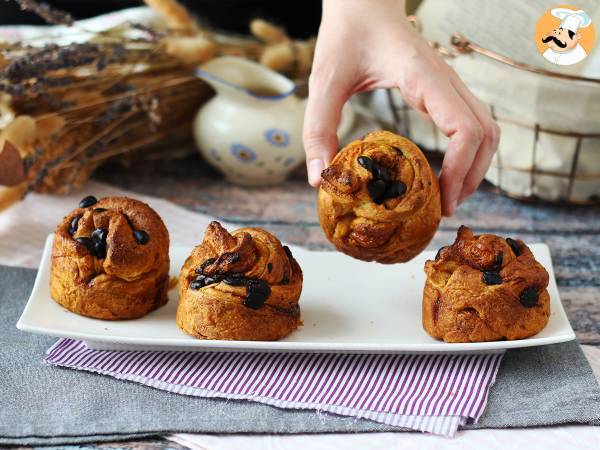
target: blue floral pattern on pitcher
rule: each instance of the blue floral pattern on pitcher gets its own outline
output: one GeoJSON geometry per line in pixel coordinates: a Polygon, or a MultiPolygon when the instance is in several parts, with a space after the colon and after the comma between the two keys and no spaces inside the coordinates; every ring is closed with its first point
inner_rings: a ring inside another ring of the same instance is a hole
{"type": "Polygon", "coordinates": [[[289,143],[290,139],[288,133],[283,130],[275,128],[271,128],[266,131],[264,135],[268,142],[275,146],[280,147],[286,147],[289,143]]]}
{"type": "Polygon", "coordinates": [[[250,163],[256,160],[257,157],[255,152],[249,147],[239,143],[233,143],[230,150],[233,156],[240,161],[244,163],[250,163]]]}

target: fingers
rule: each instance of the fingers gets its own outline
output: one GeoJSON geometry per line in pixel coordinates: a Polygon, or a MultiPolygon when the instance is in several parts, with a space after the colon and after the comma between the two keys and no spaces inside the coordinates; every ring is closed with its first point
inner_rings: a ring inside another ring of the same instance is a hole
{"type": "Polygon", "coordinates": [[[419,88],[422,95],[413,96],[413,106],[427,113],[438,127],[450,140],[444,159],[439,181],[442,193],[442,211],[444,215],[451,216],[455,210],[462,192],[464,182],[476,157],[477,152],[484,138],[484,131],[472,110],[459,94],[448,79],[440,78],[430,79],[432,80],[423,81],[419,88]]]}
{"type": "Polygon", "coordinates": [[[349,96],[349,92],[344,81],[336,78],[333,71],[326,72],[315,69],[309,79],[309,96],[304,120],[303,135],[303,141],[306,154],[306,159],[309,183],[316,188],[320,184],[321,172],[328,166],[338,149],[337,128],[339,124],[343,106],[349,96]]]}
{"type": "Polygon", "coordinates": [[[458,202],[459,205],[476,190],[483,179],[488,169],[498,145],[500,136],[500,130],[490,113],[487,107],[476,98],[461,81],[454,72],[451,81],[457,91],[470,108],[480,123],[483,130],[484,138],[476,154],[475,158],[471,167],[465,178],[463,186],[458,202]]]}

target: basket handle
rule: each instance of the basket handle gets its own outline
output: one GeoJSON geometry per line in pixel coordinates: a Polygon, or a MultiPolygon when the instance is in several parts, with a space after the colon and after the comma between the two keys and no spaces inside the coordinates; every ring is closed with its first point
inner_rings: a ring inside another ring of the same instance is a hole
{"type": "Polygon", "coordinates": [[[600,78],[584,77],[552,71],[530,65],[505,56],[483,47],[469,40],[460,33],[454,33],[450,40],[451,45],[457,51],[453,55],[461,54],[476,53],[490,58],[497,61],[519,69],[546,76],[562,79],[581,82],[592,83],[600,83],[600,78]]]}
{"type": "MultiPolygon", "coordinates": [[[[446,48],[436,42],[429,42],[430,46],[444,56],[449,57],[456,57],[462,54],[476,53],[480,55],[488,57],[494,60],[508,65],[520,69],[545,76],[574,81],[589,83],[600,83],[600,78],[584,77],[552,71],[536,67],[516,60],[485,48],[469,40],[463,35],[457,32],[452,35],[450,41],[452,49],[446,48]]],[[[422,22],[416,15],[411,15],[407,17],[409,21],[419,34],[422,32],[422,22]]]]}

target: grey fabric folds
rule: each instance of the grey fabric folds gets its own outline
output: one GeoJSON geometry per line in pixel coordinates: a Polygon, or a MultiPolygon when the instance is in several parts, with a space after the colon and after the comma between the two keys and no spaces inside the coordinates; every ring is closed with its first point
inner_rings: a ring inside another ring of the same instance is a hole
{"type": "MultiPolygon", "coordinates": [[[[302,433],[395,431],[399,429],[368,421],[306,411],[290,411],[252,402],[197,398],[173,394],[141,385],[87,372],[48,366],[42,360],[45,352],[57,339],[21,332],[14,327],[29,295],[35,276],[34,270],[0,266],[0,444],[40,445],[110,441],[176,432],[231,433],[302,433]]],[[[486,411],[478,424],[470,424],[467,428],[525,427],[564,423],[583,423],[600,424],[600,391],[590,367],[576,342],[509,351],[505,357],[490,395],[486,411]]]]}

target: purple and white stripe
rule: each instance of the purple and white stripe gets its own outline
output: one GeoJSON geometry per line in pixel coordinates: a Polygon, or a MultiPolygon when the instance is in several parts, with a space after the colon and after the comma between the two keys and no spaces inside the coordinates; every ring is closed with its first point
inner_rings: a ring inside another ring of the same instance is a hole
{"type": "Polygon", "coordinates": [[[490,387],[494,380],[503,354],[437,355],[286,353],[179,352],[153,351],[105,351],[88,349],[83,341],[60,339],[47,353],[45,361],[51,364],[86,370],[138,382],[161,389],[187,395],[251,400],[284,408],[310,409],[372,420],[394,426],[451,436],[470,419],[477,421],[483,412],[490,387]]]}

